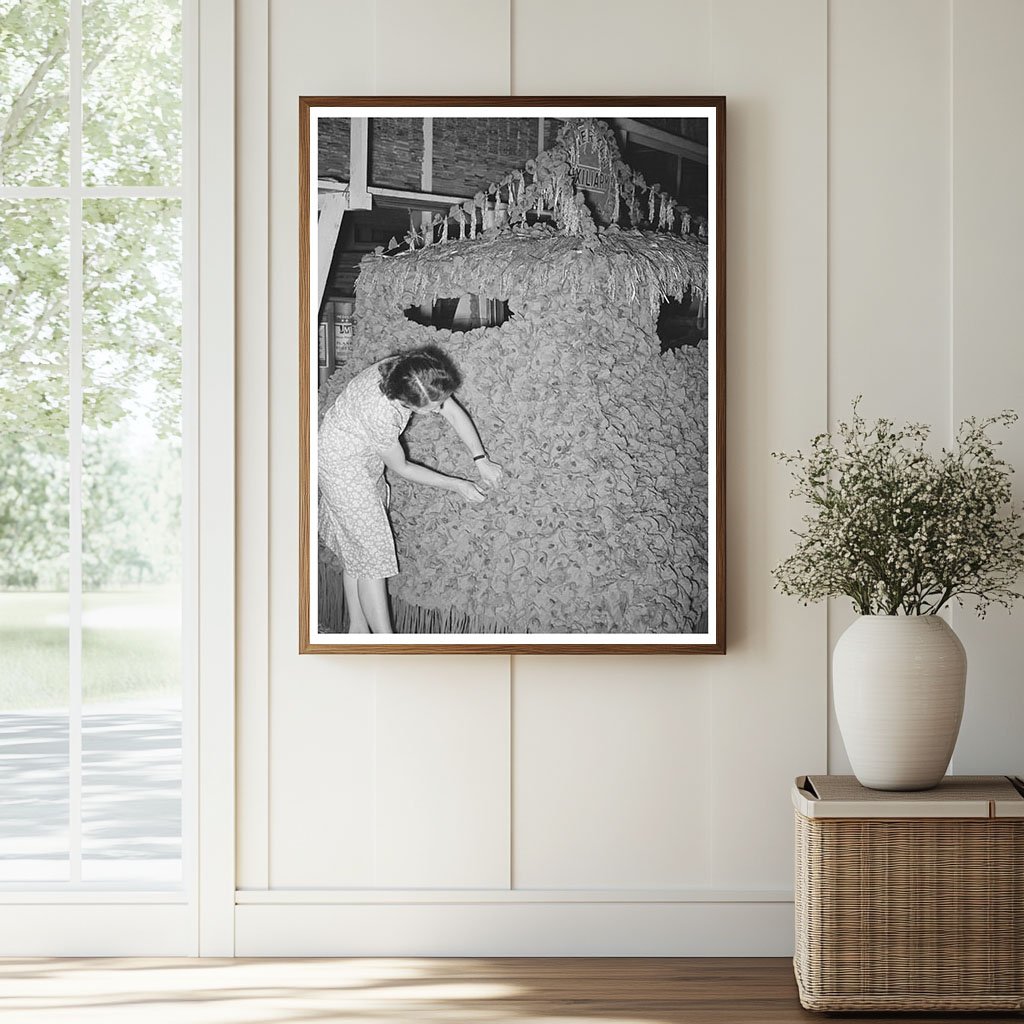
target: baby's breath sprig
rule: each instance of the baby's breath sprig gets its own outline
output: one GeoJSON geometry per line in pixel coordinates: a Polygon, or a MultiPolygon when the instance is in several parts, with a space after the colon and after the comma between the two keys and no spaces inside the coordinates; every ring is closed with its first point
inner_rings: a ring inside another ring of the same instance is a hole
{"type": "Polygon", "coordinates": [[[925,448],[930,428],[915,422],[898,427],[885,418],[870,426],[858,412],[859,398],[854,401],[850,422],[839,424],[836,432],[817,435],[806,452],[771,454],[789,467],[796,484],[792,493],[810,504],[795,552],[773,570],[776,589],[809,603],[833,596],[849,596],[861,615],[935,614],[951,600],[972,599],[981,618],[992,604],[1008,608],[1024,595],[1015,589],[1024,567],[1024,515],[1012,502],[1009,465],[994,451],[1002,443],[987,436],[991,427],[1012,425],[1019,417],[1012,411],[962,421],[952,448],[933,456],[925,448]]]}

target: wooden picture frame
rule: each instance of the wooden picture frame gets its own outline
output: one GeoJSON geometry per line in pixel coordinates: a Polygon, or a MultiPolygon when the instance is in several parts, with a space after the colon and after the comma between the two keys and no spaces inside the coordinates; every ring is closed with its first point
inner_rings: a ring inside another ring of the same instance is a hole
{"type": "Polygon", "coordinates": [[[719,97],[305,97],[299,99],[299,653],[538,653],[723,654],[725,650],[725,98],[719,97]],[[468,480],[492,459],[504,469],[497,487],[478,480],[486,501],[463,502],[442,489],[398,483],[390,510],[400,572],[389,584],[388,616],[396,632],[352,633],[342,566],[356,564],[353,542],[386,553],[380,534],[365,535],[351,503],[384,489],[375,476],[379,452],[360,463],[362,434],[339,426],[363,400],[397,410],[397,431],[409,406],[379,393],[378,360],[428,344],[452,356],[464,379],[456,397],[474,424],[487,458],[437,417],[417,415],[403,440],[409,459],[468,480]],[[334,333],[337,309],[354,302],[355,321],[334,333]],[[324,356],[319,311],[329,306],[331,324],[324,356]],[[364,385],[346,385],[364,369],[377,382],[368,393],[364,385]]]}

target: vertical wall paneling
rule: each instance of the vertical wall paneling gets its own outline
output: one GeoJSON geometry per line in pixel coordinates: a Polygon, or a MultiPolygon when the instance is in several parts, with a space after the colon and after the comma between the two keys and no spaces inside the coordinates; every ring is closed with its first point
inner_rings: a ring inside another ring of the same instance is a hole
{"type": "MultiPolygon", "coordinates": [[[[952,416],[955,424],[967,416],[983,416],[1011,407],[1024,416],[1024,360],[1021,355],[1021,298],[1024,294],[1024,198],[1020,170],[1024,162],[1024,133],[1021,129],[1021,109],[1024,102],[1024,69],[1019,56],[1024,33],[1024,5],[1014,0],[953,0],[952,9],[953,149],[953,281],[952,416]]],[[[1024,747],[1020,723],[1024,721],[1024,687],[1020,684],[1024,657],[1023,602],[1009,615],[998,608],[980,621],[969,608],[954,610],[954,625],[968,652],[968,683],[964,722],[954,760],[956,772],[1024,773],[1024,747]]],[[[1000,454],[1016,467],[1016,499],[1024,499],[1024,423],[995,435],[1005,443],[1000,454]]]]}
{"type": "Polygon", "coordinates": [[[577,660],[569,672],[560,657],[516,657],[514,775],[514,886],[520,889],[663,889],[708,886],[711,873],[708,823],[710,794],[710,696],[700,677],[686,678],[677,658],[651,656],[638,667],[636,659],[604,656],[577,660]]]}
{"type": "MultiPolygon", "coordinates": [[[[515,660],[513,865],[516,888],[602,886],[703,885],[709,883],[710,833],[707,825],[710,794],[709,659],[520,657],[515,660]]],[[[625,94],[709,94],[711,5],[707,0],[643,0],[630,6],[627,18],[620,6],[567,2],[551,5],[534,0],[513,0],[512,73],[515,92],[522,95],[625,94]],[[627,59],[635,46],[643,61],[627,59]]]]}
{"type": "Polygon", "coordinates": [[[380,888],[451,888],[506,889],[510,885],[509,784],[509,658],[504,656],[468,657],[435,657],[421,667],[416,659],[399,658],[411,671],[390,672],[377,683],[375,795],[375,855],[376,885],[380,888]]]}
{"type": "Polygon", "coordinates": [[[199,483],[199,700],[198,704],[199,800],[199,910],[198,951],[201,956],[231,955],[234,949],[235,831],[235,614],[235,417],[234,396],[235,353],[231,342],[235,335],[235,62],[235,20],[232,0],[211,0],[199,5],[199,178],[200,182],[198,299],[199,483]]]}
{"type": "Polygon", "coordinates": [[[391,0],[375,4],[377,52],[376,92],[382,95],[505,95],[509,92],[509,0],[414,0],[391,0]]]}
{"type": "MultiPolygon", "coordinates": [[[[852,397],[863,395],[861,410],[869,418],[884,416],[896,421],[919,420],[933,424],[938,443],[945,443],[949,430],[949,107],[949,13],[947,4],[923,0],[831,0],[829,7],[829,369],[828,382],[830,426],[848,417],[852,397]]],[[[829,650],[854,618],[849,600],[830,602],[829,650]]],[[[829,766],[835,773],[850,769],[835,722],[831,727],[829,766]]]]}
{"type": "Polygon", "coordinates": [[[829,392],[831,421],[845,418],[851,398],[863,393],[862,413],[932,423],[941,438],[948,433],[949,245],[949,48],[947,4],[925,0],[831,0],[830,9],[830,250],[829,392]]]}
{"type": "MultiPolygon", "coordinates": [[[[269,803],[270,825],[269,867],[271,886],[322,884],[367,885],[372,876],[373,698],[374,658],[299,657],[297,653],[297,392],[298,96],[373,93],[373,3],[326,4],[317,0],[270,0],[269,262],[270,270],[270,467],[269,471],[270,583],[269,803]]],[[[239,163],[244,176],[249,160],[269,159],[254,153],[239,163]]]]}
{"type": "Polygon", "coordinates": [[[324,655],[320,671],[292,677],[292,686],[277,683],[272,708],[271,886],[278,888],[305,887],[366,887],[375,885],[376,690],[379,658],[332,659],[324,655]]]}
{"type": "MultiPolygon", "coordinates": [[[[380,659],[377,698],[375,865],[378,886],[507,888],[509,884],[509,659],[505,657],[409,657],[380,659]]],[[[376,5],[375,91],[381,94],[507,94],[509,88],[508,51],[509,0],[444,0],[426,5],[409,0],[376,5]]]]}
{"type": "Polygon", "coordinates": [[[240,439],[236,460],[239,512],[236,517],[238,560],[236,593],[239,643],[237,649],[238,778],[237,785],[238,818],[237,881],[238,888],[266,888],[269,884],[269,542],[269,432],[268,323],[270,295],[268,269],[269,137],[269,0],[253,0],[237,7],[237,50],[246,57],[238,62],[236,150],[245,169],[236,180],[236,207],[243,212],[236,225],[237,271],[240,288],[235,314],[242,358],[236,358],[237,425],[240,439]]]}
{"type": "MultiPolygon", "coordinates": [[[[1019,0],[776,0],[639,0],[632,4],[511,0],[411,2],[267,0],[270,31],[248,4],[239,18],[238,220],[260,219],[269,196],[269,222],[239,224],[239,772],[240,884],[237,950],[242,953],[779,954],[791,942],[789,782],[796,773],[846,765],[838,737],[827,758],[827,668],[829,647],[848,620],[845,603],[807,608],[770,590],[770,567],[789,551],[801,511],[770,451],[796,448],[847,412],[850,396],[863,391],[866,414],[928,420],[944,441],[960,416],[1021,404],[1024,376],[1013,300],[1024,291],[1018,247],[1024,214],[1015,172],[1024,158],[1014,119],[1024,87],[1014,45],[1024,32],[1019,0]],[[728,654],[723,658],[521,658],[303,657],[296,655],[296,113],[300,94],[519,93],[725,94],[728,101],[728,654]]],[[[960,771],[1020,771],[1022,630],[999,612],[980,624],[963,612],[955,617],[971,658],[968,709],[954,767],[960,771]]],[[[1017,427],[1003,451],[1024,468],[1024,427],[1017,427]]]]}
{"type": "Polygon", "coordinates": [[[629,4],[595,3],[590,0],[512,0],[512,83],[516,95],[680,95],[709,93],[709,42],[712,0],[633,0],[629,4]]]}
{"type": "Polygon", "coordinates": [[[788,789],[795,775],[825,768],[826,676],[825,609],[804,607],[771,591],[770,568],[789,551],[799,511],[789,497],[785,472],[769,457],[772,450],[793,448],[824,427],[826,414],[826,7],[814,0],[788,0],[765,5],[757,0],[719,0],[714,5],[712,64],[714,90],[727,96],[728,154],[728,497],[728,654],[712,663],[714,807],[710,823],[714,835],[713,883],[716,888],[788,886],[791,875],[791,817],[788,789]]]}

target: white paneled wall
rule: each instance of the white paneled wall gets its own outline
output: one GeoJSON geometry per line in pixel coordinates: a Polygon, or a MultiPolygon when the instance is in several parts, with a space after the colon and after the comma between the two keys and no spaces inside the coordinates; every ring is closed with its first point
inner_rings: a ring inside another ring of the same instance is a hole
{"type": "MultiPolygon", "coordinates": [[[[342,885],[368,885],[373,883],[373,752],[374,660],[345,662],[297,657],[298,564],[296,551],[298,459],[297,275],[298,95],[332,93],[341,73],[347,89],[356,94],[374,91],[374,20],[371,4],[319,4],[274,2],[269,4],[269,50],[252,50],[252,60],[268,61],[269,156],[252,152],[249,161],[269,160],[268,214],[270,227],[269,390],[265,425],[270,447],[269,506],[269,623],[251,623],[253,639],[269,638],[269,673],[266,679],[243,680],[239,696],[241,715],[247,715],[246,695],[252,687],[254,702],[267,703],[269,742],[262,751],[258,737],[251,752],[241,736],[241,755],[252,757],[252,770],[267,779],[267,799],[239,807],[241,841],[269,851],[269,858],[256,856],[251,873],[246,870],[249,852],[242,848],[239,884],[245,887],[317,885],[331,879],[342,885]]],[[[243,38],[240,53],[251,53],[243,38]]],[[[244,566],[240,593],[246,592],[244,566]]]]}
{"type": "Polygon", "coordinates": [[[769,570],[787,553],[799,512],[788,499],[785,476],[769,455],[772,450],[794,448],[826,425],[825,393],[826,139],[825,7],[814,0],[720,0],[712,4],[712,79],[708,87],[728,97],[728,271],[727,398],[728,494],[727,657],[708,664],[713,706],[713,883],[724,889],[790,889],[792,872],[791,819],[788,788],[796,775],[825,769],[826,659],[823,607],[809,609],[771,594],[769,570]]]}
{"type": "MultiPolygon", "coordinates": [[[[628,5],[578,0],[247,0],[239,5],[239,420],[240,424],[238,950],[243,953],[786,954],[791,945],[791,849],[788,787],[794,775],[844,765],[841,745],[828,728],[828,650],[846,610],[802,607],[771,592],[770,568],[788,552],[800,512],[770,451],[797,447],[840,416],[860,391],[868,413],[927,418],[944,434],[962,413],[1021,403],[1024,362],[1016,337],[1024,206],[1015,178],[1024,143],[1012,126],[1024,89],[1015,47],[1024,27],[1017,0],[774,0],[638,0],[628,5]],[[300,94],[505,94],[725,94],[728,105],[728,653],[724,658],[297,656],[297,101],[300,94]]],[[[998,615],[979,625],[957,620],[972,655],[972,695],[957,767],[992,772],[1024,769],[1007,708],[1024,718],[1020,630],[998,615]]],[[[1007,450],[1024,466],[1021,429],[1007,450]]]]}
{"type": "Polygon", "coordinates": [[[236,459],[236,490],[239,512],[236,518],[237,574],[236,601],[237,631],[236,672],[239,683],[236,701],[236,805],[247,810],[236,817],[236,877],[266,884],[269,849],[265,814],[268,805],[269,703],[269,527],[270,505],[268,320],[270,299],[269,202],[269,20],[265,3],[239,4],[236,13],[238,51],[236,93],[236,150],[241,159],[236,184],[236,208],[244,214],[236,218],[237,330],[249,357],[236,360],[236,417],[238,436],[236,459]]]}
{"type": "Polygon", "coordinates": [[[920,419],[947,433],[949,412],[948,370],[950,335],[950,228],[949,21],[947,5],[929,0],[831,0],[829,42],[829,234],[829,401],[833,419],[846,417],[853,397],[862,394],[865,415],[920,419]]]}
{"type": "Polygon", "coordinates": [[[375,859],[377,887],[396,888],[502,889],[510,884],[510,709],[509,658],[497,656],[416,658],[397,672],[387,658],[388,673],[381,672],[376,686],[375,757],[375,859]]]}
{"type": "MultiPolygon", "coordinates": [[[[950,388],[954,421],[1012,408],[1024,415],[1024,193],[1021,170],[1024,165],[1024,133],[1021,129],[1021,112],[1024,107],[1024,64],[1019,57],[1024,37],[1024,5],[1016,0],[954,0],[952,27],[952,180],[955,188],[952,215],[952,337],[950,388]]],[[[1013,771],[1024,775],[1024,607],[1018,606],[1012,617],[998,609],[982,622],[966,611],[954,611],[954,624],[965,645],[969,660],[969,685],[961,738],[953,759],[959,772],[1013,771]]],[[[1018,469],[1017,496],[1024,499],[1024,426],[1018,424],[1005,438],[1004,456],[1018,469]]]]}
{"type": "MultiPolygon", "coordinates": [[[[946,4],[923,0],[831,0],[829,34],[829,289],[828,378],[830,426],[849,417],[852,399],[861,394],[864,416],[919,420],[933,424],[938,437],[947,437],[949,424],[950,282],[950,235],[949,12],[946,4]]],[[[831,601],[829,650],[854,618],[850,601],[831,601]]],[[[830,769],[836,773],[851,770],[834,717],[830,729],[830,769]]]]}
{"type": "Polygon", "coordinates": [[[429,0],[388,0],[383,3],[362,3],[357,6],[375,11],[375,33],[372,50],[376,59],[376,77],[372,93],[387,95],[506,95],[509,89],[510,50],[508,45],[510,17],[509,0],[429,0]]]}
{"type": "MultiPolygon", "coordinates": [[[[1024,201],[1018,170],[1024,157],[1024,135],[1013,126],[1024,99],[1024,71],[1016,54],[1024,34],[1024,7],[1016,1],[832,0],[830,7],[829,399],[831,424],[847,416],[851,398],[862,393],[865,414],[931,422],[938,442],[947,443],[963,416],[989,414],[1011,406],[1024,413],[1024,350],[1015,340],[1021,334],[1018,297],[1024,294],[1024,263],[1018,249],[1024,234],[1024,201]]],[[[998,610],[981,622],[971,612],[954,608],[951,619],[969,654],[969,680],[964,724],[953,760],[954,772],[1000,773],[1024,771],[1024,686],[1024,634],[1015,620],[998,610]]],[[[1004,435],[1006,458],[1024,471],[1024,425],[1004,435]]],[[[854,618],[847,602],[834,602],[830,619],[830,645],[854,618]]],[[[832,771],[850,770],[834,721],[830,730],[829,764],[832,771]]]]}
{"type": "Polygon", "coordinates": [[[706,681],[682,681],[676,659],[654,655],[638,670],[635,658],[616,656],[568,660],[541,656],[514,659],[514,886],[524,889],[662,889],[711,885],[711,700],[706,681]]]}
{"type": "Polygon", "coordinates": [[[582,0],[513,0],[510,5],[512,13],[512,88],[517,95],[711,95],[711,32],[714,4],[708,0],[633,0],[628,4],[582,0]]]}

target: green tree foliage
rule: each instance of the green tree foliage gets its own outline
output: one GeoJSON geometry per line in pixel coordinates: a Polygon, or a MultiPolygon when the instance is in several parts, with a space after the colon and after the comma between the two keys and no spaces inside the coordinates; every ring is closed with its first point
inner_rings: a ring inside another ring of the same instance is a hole
{"type": "MultiPolygon", "coordinates": [[[[83,0],[82,122],[85,178],[86,184],[173,185],[181,181],[181,0],[83,0]]],[[[68,0],[0,0],[0,185],[67,185],[69,99],[68,0]]]]}
{"type": "Polygon", "coordinates": [[[88,591],[110,586],[160,583],[176,579],[180,560],[181,460],[180,444],[173,441],[149,441],[140,445],[132,423],[126,422],[113,429],[86,433],[83,461],[83,584],[88,591]]]}
{"type": "Polygon", "coordinates": [[[68,0],[0,0],[0,185],[58,185],[68,183],[68,115],[69,111],[68,0]]]}
{"type": "Polygon", "coordinates": [[[68,227],[66,202],[59,200],[1,200],[0,205],[0,392],[4,398],[0,411],[0,435],[34,439],[48,451],[66,451],[66,432],[68,416],[68,227]]]}
{"type": "Polygon", "coordinates": [[[0,433],[0,588],[42,586],[61,590],[67,581],[68,515],[68,474],[67,459],[27,437],[0,433]]]}
{"type": "Polygon", "coordinates": [[[83,168],[86,184],[152,185],[175,186],[181,181],[182,130],[181,125],[182,81],[181,0],[85,0],[83,10],[83,168]]]}
{"type": "Polygon", "coordinates": [[[85,202],[84,253],[84,303],[83,418],[86,425],[95,428],[114,425],[129,414],[144,417],[161,437],[180,437],[181,349],[181,219],[177,200],[105,199],[85,202]]]}
{"type": "MultiPolygon", "coordinates": [[[[84,202],[82,299],[83,567],[88,587],[134,581],[161,581],[175,575],[180,512],[181,280],[181,214],[176,199],[89,199],[84,202]]],[[[0,586],[65,586],[68,541],[69,327],[69,208],[63,198],[0,199],[0,586]]],[[[177,186],[181,178],[181,4],[174,0],[83,0],[83,173],[86,184],[177,186]]],[[[67,185],[68,55],[68,5],[66,0],[0,0],[0,185],[67,185]]]]}

